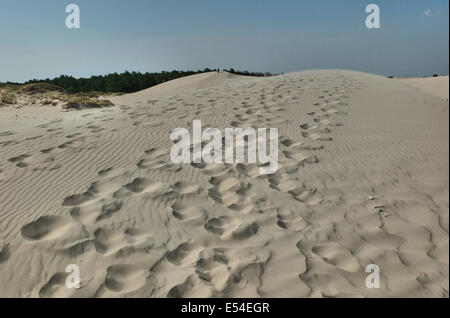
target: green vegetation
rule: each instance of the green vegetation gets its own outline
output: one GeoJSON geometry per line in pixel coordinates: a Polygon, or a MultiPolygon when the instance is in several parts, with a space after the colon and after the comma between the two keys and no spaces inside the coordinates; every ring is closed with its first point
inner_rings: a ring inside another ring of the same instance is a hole
{"type": "Polygon", "coordinates": [[[9,83],[1,83],[0,81],[0,89],[8,89],[13,90],[18,88],[19,86],[19,84],[11,83],[7,82],[9,83]]]}
{"type": "Polygon", "coordinates": [[[42,105],[51,105],[55,106],[60,105],[66,109],[76,109],[113,106],[112,102],[108,100],[99,98],[106,95],[111,95],[111,93],[104,93],[95,91],[84,93],[69,94],[61,87],[53,84],[45,83],[34,83],[19,85],[10,83],[6,84],[0,83],[0,106],[7,105],[17,104],[18,107],[37,104],[42,105]],[[20,96],[20,102],[16,97],[20,96]]]}
{"type": "MultiPolygon", "coordinates": [[[[245,71],[235,70],[232,68],[228,69],[230,70],[224,70],[226,71],[233,74],[248,76],[261,77],[268,77],[278,75],[280,74],[274,74],[267,72],[264,73],[260,72],[253,72],[245,71]]],[[[282,74],[284,73],[279,73],[282,74]]]]}
{"type": "Polygon", "coordinates": [[[27,84],[20,86],[20,91],[21,93],[30,94],[41,94],[51,92],[62,92],[65,90],[61,87],[56,85],[45,83],[30,83],[32,84],[27,84]]]}
{"type": "Polygon", "coordinates": [[[104,99],[91,98],[82,96],[74,96],[68,95],[65,99],[65,104],[64,102],[63,108],[69,109],[98,108],[104,107],[113,106],[113,103],[111,101],[104,99]]]}
{"type": "Polygon", "coordinates": [[[17,102],[16,97],[13,93],[7,92],[2,92],[2,94],[0,96],[0,102],[4,104],[15,104],[17,102]]]}
{"type": "MultiPolygon", "coordinates": [[[[162,83],[168,81],[186,76],[218,70],[206,68],[204,70],[192,71],[177,71],[154,73],[125,72],[120,74],[116,73],[100,76],[93,76],[89,78],[81,78],[77,79],[71,76],[63,75],[54,79],[36,80],[36,79],[26,82],[27,85],[34,84],[46,84],[55,85],[64,89],[68,94],[81,93],[86,93],[94,91],[104,93],[108,92],[123,93],[130,93],[142,90],[162,83]]],[[[236,71],[232,68],[227,71],[234,74],[250,76],[270,76],[273,74],[267,73],[257,73],[245,71],[236,71]]],[[[44,90],[45,85],[38,88],[44,90]]]]}

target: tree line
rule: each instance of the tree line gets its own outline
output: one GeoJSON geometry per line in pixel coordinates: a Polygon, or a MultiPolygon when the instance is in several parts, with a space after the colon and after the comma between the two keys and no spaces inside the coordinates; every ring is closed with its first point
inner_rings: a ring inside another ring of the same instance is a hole
{"type": "MultiPolygon", "coordinates": [[[[106,75],[92,76],[89,78],[75,78],[72,76],[62,75],[56,78],[40,80],[34,79],[23,84],[38,83],[46,83],[56,85],[61,87],[68,93],[76,93],[96,91],[101,92],[107,92],[130,93],[139,91],[162,83],[168,81],[182,77],[212,71],[219,71],[219,69],[213,69],[205,68],[204,70],[192,71],[179,71],[175,70],[168,72],[167,71],[150,73],[130,72],[126,71],[122,73],[114,73],[106,75]]],[[[234,74],[260,77],[271,76],[274,74],[268,73],[252,72],[235,70],[231,68],[228,70],[223,70],[234,74]]]]}

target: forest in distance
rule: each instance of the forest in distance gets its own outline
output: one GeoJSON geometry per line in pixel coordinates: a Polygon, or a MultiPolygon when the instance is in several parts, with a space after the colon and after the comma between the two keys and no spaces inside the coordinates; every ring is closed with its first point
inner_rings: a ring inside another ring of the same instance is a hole
{"type": "MultiPolygon", "coordinates": [[[[89,78],[76,78],[72,76],[64,75],[51,79],[45,79],[41,80],[35,79],[28,81],[22,84],[45,83],[55,85],[61,87],[69,94],[93,92],[94,91],[108,93],[132,93],[178,78],[201,73],[215,71],[225,71],[233,74],[249,76],[264,77],[272,76],[277,74],[257,72],[241,71],[232,68],[223,70],[204,68],[206,69],[195,71],[179,71],[179,70],[156,72],[151,72],[142,73],[133,71],[133,72],[126,71],[122,73],[113,73],[105,75],[93,76],[89,78]]],[[[22,85],[18,83],[9,82],[6,84],[17,85],[22,85]]]]}

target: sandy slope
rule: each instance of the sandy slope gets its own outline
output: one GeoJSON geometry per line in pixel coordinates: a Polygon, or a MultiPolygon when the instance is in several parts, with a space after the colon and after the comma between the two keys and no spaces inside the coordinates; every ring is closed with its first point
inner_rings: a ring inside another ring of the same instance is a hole
{"type": "Polygon", "coordinates": [[[449,95],[449,76],[438,76],[440,77],[416,78],[400,78],[401,81],[409,85],[424,91],[425,92],[439,97],[448,101],[449,95]]]}
{"type": "Polygon", "coordinates": [[[327,70],[295,73],[269,78],[249,78],[213,73],[180,79],[142,92],[115,98],[116,107],[104,109],[63,112],[54,108],[0,108],[0,296],[37,297],[97,296],[102,297],[144,296],[155,297],[177,296],[352,297],[407,296],[448,297],[449,281],[448,195],[449,141],[448,102],[387,78],[350,71],[327,70]],[[169,157],[169,130],[189,126],[195,118],[213,127],[278,127],[280,131],[280,169],[273,175],[258,175],[257,166],[221,164],[172,164],[169,157]],[[78,290],[65,288],[65,267],[71,263],[80,265],[82,286],[78,290]],[[379,289],[365,288],[366,266],[373,263],[381,268],[381,285],[379,289]]]}

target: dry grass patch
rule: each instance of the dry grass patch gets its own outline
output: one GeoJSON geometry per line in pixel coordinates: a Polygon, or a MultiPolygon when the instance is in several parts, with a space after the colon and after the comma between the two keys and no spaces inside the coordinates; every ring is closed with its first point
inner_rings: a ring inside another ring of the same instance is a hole
{"type": "Polygon", "coordinates": [[[61,87],[56,85],[45,83],[34,83],[22,85],[19,85],[7,83],[0,83],[0,105],[20,104],[19,107],[30,105],[51,105],[55,106],[60,105],[65,109],[101,108],[102,107],[115,106],[112,102],[106,99],[100,98],[103,96],[114,96],[119,94],[113,93],[106,93],[94,91],[83,93],[69,94],[61,87]]]}
{"type": "Polygon", "coordinates": [[[14,104],[17,102],[17,98],[16,98],[15,94],[14,94],[10,92],[2,92],[0,96],[0,103],[5,104],[14,104]]]}
{"type": "Polygon", "coordinates": [[[63,106],[63,108],[68,109],[74,109],[93,108],[97,108],[113,106],[114,104],[110,101],[105,99],[91,98],[83,96],[72,96],[68,95],[63,97],[65,102],[63,106]]]}
{"type": "Polygon", "coordinates": [[[56,85],[45,83],[32,83],[30,84],[26,84],[20,87],[20,91],[21,93],[30,94],[43,94],[53,92],[53,93],[57,92],[62,93],[65,91],[62,87],[56,85]]]}

